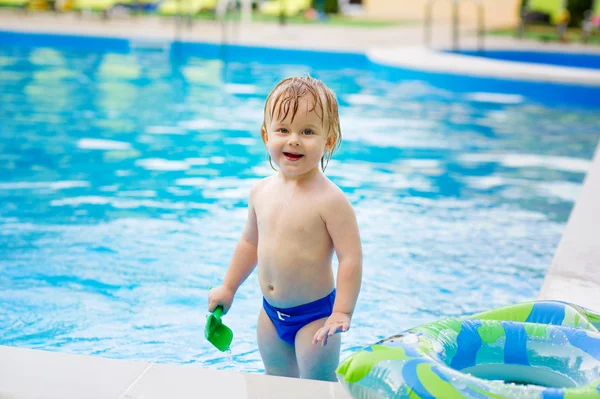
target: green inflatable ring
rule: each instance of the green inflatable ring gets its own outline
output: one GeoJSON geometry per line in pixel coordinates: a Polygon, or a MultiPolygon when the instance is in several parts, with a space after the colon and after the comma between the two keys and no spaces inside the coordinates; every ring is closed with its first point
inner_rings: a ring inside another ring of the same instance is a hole
{"type": "Polygon", "coordinates": [[[354,398],[468,399],[503,398],[559,399],[600,399],[600,315],[573,304],[555,301],[535,301],[492,310],[462,319],[452,318],[422,325],[381,341],[350,356],[337,369],[338,379],[354,398]]]}

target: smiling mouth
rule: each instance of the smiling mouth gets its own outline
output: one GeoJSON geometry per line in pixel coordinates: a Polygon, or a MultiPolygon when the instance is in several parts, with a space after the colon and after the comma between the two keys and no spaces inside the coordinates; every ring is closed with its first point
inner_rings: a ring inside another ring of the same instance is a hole
{"type": "Polygon", "coordinates": [[[300,159],[305,156],[302,154],[297,154],[285,152],[283,152],[283,154],[286,158],[287,159],[291,161],[296,161],[300,159]]]}

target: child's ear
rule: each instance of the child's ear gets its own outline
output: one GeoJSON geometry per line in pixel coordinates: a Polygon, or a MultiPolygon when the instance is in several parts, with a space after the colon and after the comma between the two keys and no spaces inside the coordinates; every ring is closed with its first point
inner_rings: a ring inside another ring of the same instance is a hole
{"type": "Polygon", "coordinates": [[[325,147],[326,151],[328,151],[332,149],[335,145],[336,139],[333,135],[329,135],[329,136],[326,141],[326,145],[325,147]]]}
{"type": "Polygon", "coordinates": [[[261,136],[264,143],[265,144],[267,144],[268,140],[268,134],[265,126],[263,125],[261,129],[261,136]]]}

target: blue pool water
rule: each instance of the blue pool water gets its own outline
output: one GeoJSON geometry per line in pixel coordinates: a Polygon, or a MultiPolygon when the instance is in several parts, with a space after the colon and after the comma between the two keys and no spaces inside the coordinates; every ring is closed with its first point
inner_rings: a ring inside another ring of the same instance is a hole
{"type": "Polygon", "coordinates": [[[203,339],[207,290],[220,282],[244,222],[247,195],[253,182],[271,173],[259,135],[264,99],[276,81],[284,76],[309,73],[325,81],[340,96],[343,143],[326,174],[345,191],[356,209],[364,247],[364,276],[363,287],[351,329],[344,337],[343,358],[362,346],[417,324],[442,317],[463,315],[536,297],[599,139],[598,89],[435,75],[378,67],[362,56],[200,45],[163,51],[149,50],[124,41],[23,35],[16,46],[15,34],[0,35],[0,135],[0,344],[117,358],[168,363],[195,363],[213,368],[258,372],[262,370],[254,333],[261,297],[254,273],[243,285],[225,322],[235,331],[232,362],[203,339]]]}

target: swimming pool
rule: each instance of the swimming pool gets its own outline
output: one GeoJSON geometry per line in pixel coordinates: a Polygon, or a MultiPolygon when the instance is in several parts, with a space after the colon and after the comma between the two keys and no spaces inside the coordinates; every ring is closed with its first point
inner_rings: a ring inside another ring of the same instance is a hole
{"type": "Polygon", "coordinates": [[[254,181],[272,172],[265,160],[266,151],[259,137],[263,101],[275,82],[283,76],[308,73],[326,81],[340,96],[343,143],[326,172],[346,193],[356,209],[364,247],[364,282],[351,331],[344,337],[343,355],[416,324],[448,316],[457,316],[535,298],[598,142],[598,89],[430,74],[380,67],[358,54],[304,52],[204,45],[173,46],[167,51],[119,40],[0,33],[0,42],[20,44],[0,46],[0,262],[0,344],[126,359],[179,364],[194,363],[209,367],[256,372],[263,371],[253,333],[261,300],[255,274],[243,285],[226,320],[235,333],[232,360],[212,348],[203,338],[207,288],[220,282],[244,222],[247,192],[254,181]]]}

